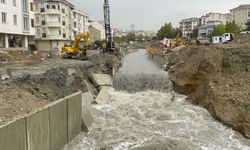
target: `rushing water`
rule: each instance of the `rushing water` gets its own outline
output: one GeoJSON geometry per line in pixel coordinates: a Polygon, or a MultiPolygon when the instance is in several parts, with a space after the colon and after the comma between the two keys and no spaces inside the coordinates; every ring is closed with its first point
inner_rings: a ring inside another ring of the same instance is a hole
{"type": "Polygon", "coordinates": [[[110,99],[100,104],[95,105],[91,108],[91,112],[95,120],[88,133],[82,133],[70,143],[64,147],[64,150],[117,150],[136,149],[159,150],[219,150],[250,150],[250,141],[238,133],[220,123],[212,118],[208,111],[198,106],[195,106],[185,101],[185,96],[177,95],[173,98],[172,92],[160,92],[159,88],[165,89],[170,83],[162,79],[163,73],[152,61],[148,60],[144,50],[140,50],[125,57],[123,63],[123,67],[118,73],[114,81],[120,83],[114,86],[120,90],[132,89],[139,91],[141,83],[147,86],[148,90],[142,88],[140,92],[132,93],[123,92],[112,89],[109,91],[110,99]],[[155,86],[151,83],[157,84],[161,81],[167,84],[167,86],[155,86]],[[131,77],[134,84],[127,84],[131,77]],[[160,73],[160,75],[150,76],[155,73],[160,73]],[[137,78],[138,82],[133,79],[137,78]],[[149,80],[154,80],[154,82],[148,81],[149,80]],[[147,78],[147,74],[151,77],[147,78]],[[142,78],[139,77],[143,74],[142,78]],[[135,76],[133,76],[133,71],[135,76]]]}

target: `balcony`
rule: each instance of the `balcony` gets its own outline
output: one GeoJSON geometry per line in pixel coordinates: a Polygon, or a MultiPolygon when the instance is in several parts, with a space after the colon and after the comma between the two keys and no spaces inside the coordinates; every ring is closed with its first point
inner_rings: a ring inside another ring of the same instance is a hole
{"type": "Polygon", "coordinates": [[[61,11],[57,9],[47,9],[46,12],[46,14],[56,14],[60,15],[61,13],[61,11]]]}
{"type": "Polygon", "coordinates": [[[45,22],[47,23],[47,27],[61,27],[61,25],[62,27],[61,22],[49,21],[45,22]]]}
{"type": "Polygon", "coordinates": [[[45,38],[48,40],[63,40],[63,39],[62,35],[48,34],[47,35],[45,38]]]}

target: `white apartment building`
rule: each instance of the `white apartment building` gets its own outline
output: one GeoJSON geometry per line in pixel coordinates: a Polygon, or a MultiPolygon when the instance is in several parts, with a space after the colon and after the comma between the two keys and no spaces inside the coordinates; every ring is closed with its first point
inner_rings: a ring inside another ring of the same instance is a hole
{"type": "Polygon", "coordinates": [[[250,18],[250,5],[248,4],[244,4],[246,5],[240,5],[237,7],[230,10],[230,19],[231,21],[235,21],[237,25],[241,27],[241,29],[245,29],[246,27],[246,25],[245,25],[250,18]]]}
{"type": "Polygon", "coordinates": [[[193,33],[194,28],[198,26],[199,19],[194,17],[195,18],[190,18],[181,20],[180,25],[180,29],[182,33],[183,36],[188,36],[193,33]]]}
{"type": "Polygon", "coordinates": [[[34,44],[34,15],[33,11],[32,2],[34,0],[0,0],[0,19],[1,17],[0,24],[0,49],[13,49],[17,50],[19,49],[24,50],[28,50],[29,46],[30,45],[34,44]]]}
{"type": "Polygon", "coordinates": [[[74,6],[70,3],[65,0],[34,0],[35,23],[35,38],[37,42],[37,44],[38,50],[49,51],[53,50],[56,51],[60,51],[63,46],[66,42],[69,43],[72,39],[72,19],[74,6]]]}
{"type": "Polygon", "coordinates": [[[216,22],[220,22],[225,25],[226,25],[227,22],[230,21],[229,14],[213,13],[209,13],[200,17],[199,18],[199,24],[200,26],[205,25],[208,23],[206,22],[210,22],[212,21],[216,22]]]}
{"type": "Polygon", "coordinates": [[[223,24],[221,21],[207,21],[206,24],[202,25],[198,27],[198,37],[204,37],[208,36],[209,33],[211,33],[216,25],[223,24]]]}
{"type": "Polygon", "coordinates": [[[89,15],[79,10],[74,9],[73,11],[72,26],[72,40],[74,40],[74,36],[80,33],[88,32],[89,30],[89,15]]]}
{"type": "Polygon", "coordinates": [[[99,40],[104,40],[105,38],[105,30],[104,26],[100,23],[98,22],[94,22],[90,21],[89,31],[90,35],[90,42],[92,42],[92,43],[99,40]]]}

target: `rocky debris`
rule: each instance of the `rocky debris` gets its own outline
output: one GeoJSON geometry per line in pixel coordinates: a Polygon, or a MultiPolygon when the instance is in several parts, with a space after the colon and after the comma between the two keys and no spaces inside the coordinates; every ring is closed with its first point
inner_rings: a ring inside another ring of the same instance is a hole
{"type": "Polygon", "coordinates": [[[169,72],[171,80],[172,80],[175,86],[175,90],[180,93],[188,95],[188,99],[194,103],[203,106],[208,109],[213,116],[234,129],[239,131],[250,138],[250,86],[250,73],[249,75],[250,67],[250,37],[242,36],[237,38],[234,42],[227,44],[223,44],[208,46],[195,46],[185,47],[176,51],[167,54],[168,64],[172,66],[169,72]]]}

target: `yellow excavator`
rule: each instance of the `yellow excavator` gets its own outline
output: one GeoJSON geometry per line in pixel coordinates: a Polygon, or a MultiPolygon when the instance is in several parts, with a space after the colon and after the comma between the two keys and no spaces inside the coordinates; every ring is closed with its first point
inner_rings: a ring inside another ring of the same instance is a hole
{"type": "Polygon", "coordinates": [[[64,45],[64,47],[62,49],[62,53],[63,53],[62,57],[65,58],[71,58],[83,60],[87,60],[88,59],[86,54],[88,46],[89,38],[89,33],[87,32],[83,33],[80,33],[76,35],[75,34],[75,39],[72,45],[64,45]],[[83,40],[83,48],[81,49],[79,48],[79,44],[81,40],[82,38],[83,40]]]}

